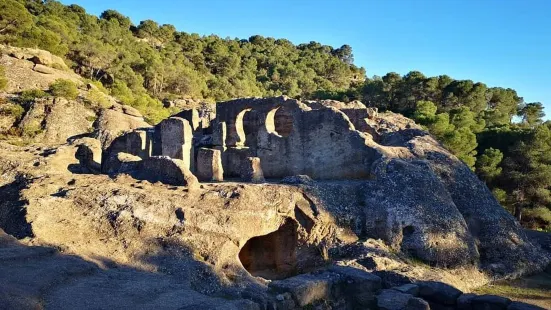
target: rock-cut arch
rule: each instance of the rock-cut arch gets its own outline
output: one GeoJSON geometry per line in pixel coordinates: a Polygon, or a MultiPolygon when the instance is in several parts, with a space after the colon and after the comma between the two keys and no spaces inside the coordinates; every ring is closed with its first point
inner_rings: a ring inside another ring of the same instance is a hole
{"type": "Polygon", "coordinates": [[[245,131],[244,120],[245,115],[253,109],[249,108],[243,110],[237,115],[235,123],[235,127],[237,136],[236,146],[244,146],[246,141],[246,135],[247,135],[245,131]]]}
{"type": "Polygon", "coordinates": [[[266,123],[266,129],[268,133],[275,134],[281,137],[286,137],[290,135],[293,129],[293,117],[292,113],[287,108],[283,107],[278,107],[271,110],[267,115],[265,125],[266,123]]]}

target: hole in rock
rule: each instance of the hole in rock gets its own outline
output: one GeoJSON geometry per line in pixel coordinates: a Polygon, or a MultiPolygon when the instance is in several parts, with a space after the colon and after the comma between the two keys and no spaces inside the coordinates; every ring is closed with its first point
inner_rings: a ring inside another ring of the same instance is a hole
{"type": "Polygon", "coordinates": [[[278,230],[267,235],[251,238],[240,251],[239,258],[243,266],[251,275],[260,277],[271,280],[287,278],[296,274],[297,266],[297,246],[298,242],[297,225],[295,221],[288,219],[278,230]]]}
{"type": "Polygon", "coordinates": [[[288,137],[291,133],[293,129],[293,117],[292,112],[284,107],[280,107],[270,111],[267,116],[266,123],[266,128],[269,133],[277,134],[282,137],[288,137]]]}

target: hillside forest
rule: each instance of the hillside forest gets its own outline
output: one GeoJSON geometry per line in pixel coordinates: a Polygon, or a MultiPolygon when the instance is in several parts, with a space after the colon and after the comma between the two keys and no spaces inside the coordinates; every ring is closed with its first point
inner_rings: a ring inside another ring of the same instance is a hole
{"type": "MultiPolygon", "coordinates": [[[[446,75],[429,77],[418,71],[412,71],[404,75],[391,72],[383,76],[367,77],[365,69],[355,65],[352,49],[348,44],[337,48],[313,42],[297,45],[285,39],[277,39],[255,35],[247,39],[221,38],[215,35],[204,36],[179,31],[172,25],[146,20],[136,25],[129,18],[114,10],[106,10],[99,17],[86,13],[85,9],[77,5],[66,6],[54,0],[0,0],[0,43],[14,46],[44,49],[63,58],[76,73],[93,82],[124,104],[132,106],[141,111],[150,123],[155,123],[175,112],[163,107],[163,100],[190,98],[213,102],[240,97],[285,95],[301,99],[332,99],[346,101],[359,100],[371,107],[404,114],[424,126],[447,148],[470,167],[488,186],[502,205],[519,219],[525,227],[551,231],[551,122],[544,120],[543,104],[536,102],[526,102],[514,89],[488,86],[481,82],[455,79],[446,75]]],[[[0,66],[0,89],[7,84],[0,66]]]]}

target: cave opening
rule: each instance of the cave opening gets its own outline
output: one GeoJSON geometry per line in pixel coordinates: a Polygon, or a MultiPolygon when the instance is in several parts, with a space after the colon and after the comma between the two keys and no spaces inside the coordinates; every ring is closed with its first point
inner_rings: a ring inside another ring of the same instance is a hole
{"type": "Polygon", "coordinates": [[[297,223],[291,219],[287,219],[285,223],[276,231],[262,236],[254,237],[248,240],[239,253],[239,258],[243,266],[251,275],[271,280],[283,279],[297,274],[297,248],[298,242],[297,223]]]}

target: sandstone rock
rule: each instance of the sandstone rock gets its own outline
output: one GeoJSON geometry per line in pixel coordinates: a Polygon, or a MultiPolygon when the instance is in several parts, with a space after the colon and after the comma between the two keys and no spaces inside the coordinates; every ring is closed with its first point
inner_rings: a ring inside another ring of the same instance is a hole
{"type": "Polygon", "coordinates": [[[84,138],[72,143],[77,146],[77,150],[75,156],[79,161],[81,168],[83,168],[91,173],[101,173],[101,144],[98,140],[89,138],[84,138]]]}
{"type": "Polygon", "coordinates": [[[407,310],[431,310],[429,303],[424,300],[420,298],[410,298],[405,308],[407,310]]]}
{"type": "Polygon", "coordinates": [[[377,306],[382,310],[399,310],[406,309],[410,300],[415,297],[409,294],[405,294],[398,291],[389,289],[386,289],[381,291],[381,292],[377,297],[377,306]]]}
{"type": "Polygon", "coordinates": [[[460,310],[472,310],[472,301],[475,296],[476,298],[476,294],[472,294],[468,293],[469,294],[462,294],[457,300],[457,309],[460,310]]]}
{"type": "Polygon", "coordinates": [[[261,183],[265,181],[260,163],[260,159],[257,157],[247,157],[243,162],[241,167],[241,171],[240,173],[242,180],[246,182],[261,183]]]}
{"type": "Polygon", "coordinates": [[[303,307],[316,301],[324,299],[331,299],[332,286],[338,281],[338,276],[332,273],[323,273],[318,275],[306,274],[301,275],[283,280],[274,281],[269,284],[270,288],[277,292],[283,293],[287,292],[291,294],[298,306],[303,307]]]}
{"type": "Polygon", "coordinates": [[[23,48],[1,45],[0,46],[0,54],[6,54],[18,59],[28,60],[36,64],[43,65],[54,68],[58,68],[62,70],[68,70],[69,68],[61,58],[52,54],[49,52],[44,50],[28,48],[23,48]]]}
{"type": "Polygon", "coordinates": [[[141,113],[136,109],[132,107],[125,105],[123,105],[122,108],[122,110],[124,114],[136,117],[141,118],[143,117],[141,113]]]}
{"type": "Polygon", "coordinates": [[[53,74],[56,72],[51,68],[40,64],[36,64],[33,69],[34,71],[45,74],[53,74]]]}
{"type": "Polygon", "coordinates": [[[482,295],[474,297],[471,301],[471,305],[473,310],[505,310],[511,304],[511,300],[507,298],[493,295],[482,295]]]}
{"type": "Polygon", "coordinates": [[[185,163],[180,160],[163,157],[150,157],[140,161],[137,169],[128,173],[135,178],[145,180],[152,182],[161,182],[167,184],[181,186],[186,186],[190,189],[194,189],[198,187],[199,183],[196,177],[185,167],[185,163]]]}
{"type": "Polygon", "coordinates": [[[198,153],[197,158],[197,176],[200,181],[223,181],[223,171],[221,154],[220,150],[201,148],[198,153]]]}
{"type": "Polygon", "coordinates": [[[419,292],[419,296],[424,299],[430,302],[440,303],[439,304],[452,306],[456,304],[458,298],[462,293],[461,291],[451,286],[444,283],[431,281],[426,281],[418,284],[420,289],[419,292]]]}
{"type": "Polygon", "coordinates": [[[89,119],[95,117],[95,113],[76,101],[68,100],[64,98],[48,98],[35,101],[30,107],[18,126],[24,133],[28,133],[35,141],[44,143],[55,144],[64,143],[71,139],[91,133],[92,127],[92,123],[89,119]]]}
{"type": "Polygon", "coordinates": [[[406,294],[410,294],[414,296],[418,296],[419,292],[419,288],[417,285],[413,284],[403,284],[405,285],[391,288],[393,289],[406,294]]]}
{"type": "Polygon", "coordinates": [[[298,175],[296,176],[289,176],[282,179],[281,183],[286,184],[298,185],[299,184],[311,185],[314,182],[309,176],[305,175],[298,175]]]}
{"type": "Polygon", "coordinates": [[[105,110],[102,110],[96,123],[97,130],[94,137],[101,141],[103,149],[107,149],[113,140],[125,132],[140,128],[148,128],[152,127],[141,118],[128,115],[113,109],[109,109],[105,110]]]}

